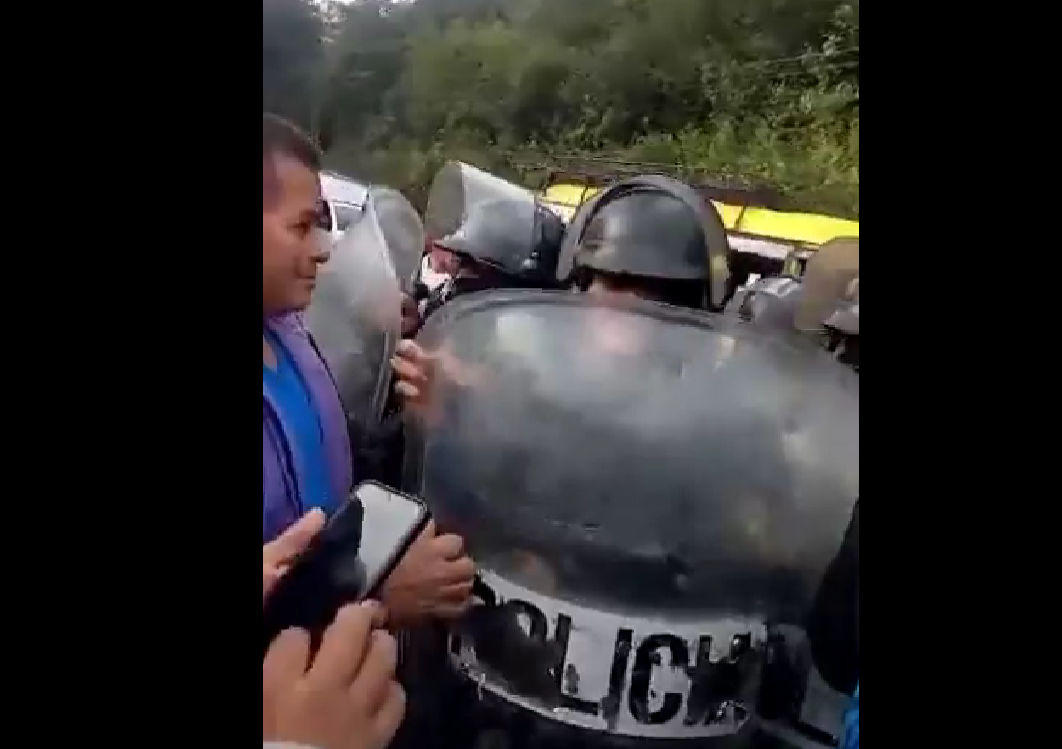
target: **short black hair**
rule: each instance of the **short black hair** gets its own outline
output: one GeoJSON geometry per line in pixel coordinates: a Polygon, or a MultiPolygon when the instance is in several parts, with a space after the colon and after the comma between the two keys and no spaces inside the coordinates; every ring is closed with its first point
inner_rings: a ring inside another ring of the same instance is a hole
{"type": "Polygon", "coordinates": [[[280,155],[292,158],[315,172],[320,172],[323,158],[321,151],[312,138],[291,122],[274,114],[263,113],[263,138],[264,198],[275,195],[276,185],[276,178],[273,158],[280,155]]]}

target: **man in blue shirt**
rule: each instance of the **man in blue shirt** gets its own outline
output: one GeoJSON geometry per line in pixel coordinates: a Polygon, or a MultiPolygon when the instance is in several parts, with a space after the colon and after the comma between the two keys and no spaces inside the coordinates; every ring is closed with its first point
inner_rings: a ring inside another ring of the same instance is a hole
{"type": "MultiPolygon", "coordinates": [[[[318,266],[328,258],[328,240],[319,233],[317,217],[321,203],[320,154],[314,143],[289,122],[265,113],[263,135],[263,544],[275,539],[313,507],[327,512],[344,502],[362,472],[353,463],[346,418],[334,381],[299,317],[313,294],[318,266]]],[[[454,618],[470,606],[474,564],[464,551],[463,539],[451,534],[437,535],[432,524],[414,543],[381,587],[381,599],[388,610],[391,623],[404,624],[434,617],[454,618]]]]}
{"type": "Polygon", "coordinates": [[[328,512],[345,499],[355,481],[345,414],[330,373],[301,322],[300,313],[308,304],[315,286],[318,266],[328,259],[329,243],[317,226],[322,197],[319,179],[320,155],[314,143],[288,122],[265,114],[263,136],[263,543],[271,540],[310,509],[318,507],[328,512]]]}
{"type": "Polygon", "coordinates": [[[330,515],[343,497],[337,497],[330,486],[322,433],[322,428],[308,389],[291,356],[277,335],[266,329],[265,338],[273,352],[274,366],[263,360],[263,386],[278,412],[279,420],[291,433],[291,459],[294,463],[293,474],[299,478],[299,494],[303,511],[318,507],[330,515]]]}

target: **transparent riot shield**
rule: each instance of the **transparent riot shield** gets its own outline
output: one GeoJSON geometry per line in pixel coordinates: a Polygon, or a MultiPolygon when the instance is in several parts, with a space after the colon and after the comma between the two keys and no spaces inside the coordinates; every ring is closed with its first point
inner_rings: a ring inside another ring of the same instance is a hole
{"type": "Polygon", "coordinates": [[[381,186],[372,186],[369,191],[370,199],[376,212],[378,225],[384,236],[385,243],[402,290],[406,293],[412,293],[414,282],[418,274],[424,250],[424,227],[416,210],[404,196],[396,190],[381,186]]]}
{"type": "Polygon", "coordinates": [[[822,330],[824,320],[830,315],[845,298],[847,290],[853,280],[859,276],[859,238],[837,238],[823,244],[807,261],[802,281],[802,297],[796,313],[795,320],[797,329],[806,332],[817,332],[822,330]]]}
{"type": "Polygon", "coordinates": [[[839,547],[858,491],[858,379],[822,351],[794,349],[737,327],[723,331],[705,315],[640,301],[611,304],[565,293],[495,291],[457,299],[430,319],[417,339],[439,362],[430,403],[409,433],[405,487],[426,499],[441,527],[461,532],[482,573],[485,607],[476,609],[453,643],[454,663],[480,689],[524,711],[571,729],[632,738],[701,738],[743,733],[757,707],[757,690],[773,626],[801,622],[826,566],[839,547]],[[489,614],[508,609],[520,624],[519,635],[489,614]]]}
{"type": "Polygon", "coordinates": [[[418,241],[419,223],[389,220],[391,215],[378,212],[375,196],[371,194],[364,211],[333,246],[329,259],[319,268],[317,283],[311,302],[304,314],[304,320],[329,366],[348,416],[357,423],[369,424],[379,420],[385,403],[390,372],[387,365],[399,337],[401,328],[401,290],[389,247],[418,241]]]}
{"type": "Polygon", "coordinates": [[[433,181],[425,214],[425,232],[438,246],[492,266],[509,275],[516,276],[523,272],[533,252],[537,227],[538,201],[531,191],[464,163],[452,161],[443,166],[433,181]]]}

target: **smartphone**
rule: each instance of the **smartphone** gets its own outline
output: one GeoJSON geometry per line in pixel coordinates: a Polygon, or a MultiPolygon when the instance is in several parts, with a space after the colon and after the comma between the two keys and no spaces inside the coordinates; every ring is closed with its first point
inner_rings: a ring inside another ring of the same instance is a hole
{"type": "Polygon", "coordinates": [[[372,598],[378,595],[379,589],[412,544],[430,522],[431,515],[426,505],[419,499],[373,481],[365,481],[354,490],[354,496],[360,501],[364,514],[364,519],[359,558],[364,568],[364,584],[360,598],[372,598]]]}
{"type": "Polygon", "coordinates": [[[329,519],[324,528],[281,578],[264,604],[264,653],[278,634],[289,626],[309,630],[314,649],[325,630],[343,605],[376,595],[380,586],[431,518],[423,501],[375,482],[364,482],[355,489],[351,496],[329,519]]]}

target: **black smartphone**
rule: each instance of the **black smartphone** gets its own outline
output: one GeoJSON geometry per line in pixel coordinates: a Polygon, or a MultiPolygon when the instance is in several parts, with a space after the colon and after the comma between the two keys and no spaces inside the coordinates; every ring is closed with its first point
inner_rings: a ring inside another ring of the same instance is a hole
{"type": "Polygon", "coordinates": [[[375,482],[362,482],[348,500],[329,519],[324,528],[281,578],[264,604],[264,652],[279,633],[290,626],[308,629],[315,648],[324,631],[342,606],[374,595],[411,544],[431,519],[423,501],[375,482]]]}

